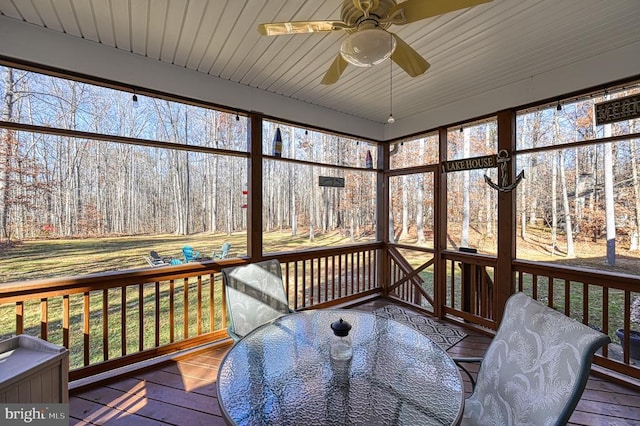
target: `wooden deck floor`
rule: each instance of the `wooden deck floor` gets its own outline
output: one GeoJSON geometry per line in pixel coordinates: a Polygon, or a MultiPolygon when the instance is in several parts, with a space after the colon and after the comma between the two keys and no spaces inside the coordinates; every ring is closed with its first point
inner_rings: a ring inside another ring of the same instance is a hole
{"type": "MultiPolygon", "coordinates": [[[[70,425],[94,424],[123,425],[190,425],[224,425],[216,397],[215,381],[219,364],[230,346],[226,346],[163,365],[147,371],[138,372],[129,377],[111,382],[99,387],[70,393],[70,425]]],[[[569,424],[574,425],[640,425],[640,392],[591,376],[581,400],[569,424]]],[[[491,341],[490,337],[464,329],[468,336],[448,351],[455,356],[482,356],[491,341]]],[[[354,308],[370,311],[390,302],[380,299],[354,308]]],[[[470,391],[470,383],[466,383],[466,389],[470,391]]]]}

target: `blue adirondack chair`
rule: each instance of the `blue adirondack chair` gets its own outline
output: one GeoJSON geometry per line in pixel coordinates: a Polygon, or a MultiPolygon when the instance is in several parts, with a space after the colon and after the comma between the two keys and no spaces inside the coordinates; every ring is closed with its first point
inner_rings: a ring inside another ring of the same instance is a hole
{"type": "Polygon", "coordinates": [[[198,258],[200,258],[200,253],[196,251],[195,252],[191,246],[184,246],[182,250],[185,261],[186,262],[190,262],[198,258]]]}
{"type": "Polygon", "coordinates": [[[224,259],[229,255],[230,247],[231,249],[231,244],[227,242],[223,243],[219,252],[213,251],[212,256],[213,259],[224,259]]]}

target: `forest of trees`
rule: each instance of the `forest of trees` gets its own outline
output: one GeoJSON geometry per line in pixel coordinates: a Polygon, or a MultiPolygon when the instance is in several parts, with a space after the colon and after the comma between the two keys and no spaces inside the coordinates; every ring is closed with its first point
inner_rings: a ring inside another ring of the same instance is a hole
{"type": "MultiPolygon", "coordinates": [[[[134,103],[131,93],[1,66],[1,120],[43,127],[29,132],[0,128],[0,241],[169,233],[183,235],[206,232],[232,233],[246,230],[248,154],[247,118],[236,114],[138,94],[134,103]]],[[[577,241],[605,247],[611,264],[615,263],[616,249],[639,253],[640,193],[637,139],[618,138],[602,144],[598,139],[638,132],[638,119],[600,126],[593,125],[593,104],[604,99],[602,95],[518,113],[515,170],[525,170],[526,177],[517,190],[518,228],[521,241],[530,242],[542,231],[548,244],[540,250],[551,256],[580,257],[577,241]]],[[[375,240],[377,171],[367,167],[367,152],[375,169],[378,151],[375,144],[266,120],[263,130],[263,231],[281,231],[313,241],[316,233],[338,232],[354,241],[375,240]],[[344,177],[345,188],[319,187],[319,176],[344,177]],[[272,156],[272,142],[277,127],[282,133],[282,160],[272,156]]],[[[433,246],[435,175],[438,171],[438,139],[437,132],[391,145],[390,210],[390,241],[433,246]],[[433,165],[427,171],[398,170],[433,165]]],[[[446,173],[447,197],[448,248],[471,246],[490,254],[496,254],[497,192],[483,181],[485,174],[498,181],[498,169],[446,173]]],[[[448,130],[447,160],[497,154],[497,120],[487,119],[448,130]]],[[[609,98],[639,92],[629,88],[608,93],[609,98]]],[[[519,248],[518,257],[530,256],[519,248]]]]}
{"type": "MultiPolygon", "coordinates": [[[[622,253],[635,259],[628,271],[640,274],[640,232],[640,181],[638,177],[640,141],[623,136],[639,132],[640,120],[632,120],[595,127],[593,116],[594,104],[606,100],[601,96],[581,99],[567,103],[519,113],[517,120],[517,151],[515,155],[516,174],[524,169],[526,177],[517,189],[518,233],[519,238],[518,257],[533,260],[559,258],[598,257],[606,256],[606,263],[613,267],[622,253]],[[614,141],[599,144],[598,139],[614,137],[614,141]]],[[[485,174],[497,183],[501,178],[498,168],[447,173],[445,176],[449,196],[447,202],[447,248],[472,247],[489,254],[497,254],[497,191],[485,183],[485,174]]],[[[432,244],[431,238],[424,239],[433,221],[432,188],[433,177],[429,174],[414,173],[391,178],[392,237],[404,243],[421,242],[432,244]]],[[[494,118],[449,129],[447,136],[447,159],[471,158],[497,153],[497,125],[494,118]]],[[[438,140],[435,134],[399,145],[391,158],[392,168],[430,164],[438,159],[438,140]]],[[[628,88],[607,94],[608,98],[627,96],[640,90],[628,88]]]]}
{"type": "MultiPolygon", "coordinates": [[[[607,143],[583,143],[587,141],[631,134],[640,131],[639,120],[631,120],[600,126],[594,126],[594,104],[609,98],[611,94],[604,97],[589,98],[568,104],[521,114],[518,123],[518,150],[531,151],[518,157],[518,168],[527,170],[528,177],[518,194],[519,226],[520,237],[525,241],[529,238],[528,229],[532,227],[541,227],[550,229],[550,254],[561,254],[570,258],[587,255],[576,248],[577,241],[587,242],[589,246],[600,246],[605,251],[608,265],[616,264],[616,252],[621,251],[638,253],[640,249],[640,182],[638,178],[638,151],[640,145],[637,139],[621,139],[607,143]]],[[[614,95],[620,97],[632,94],[633,90],[620,90],[614,95]]]]}
{"type": "MultiPolygon", "coordinates": [[[[138,95],[133,103],[132,94],[10,68],[2,68],[2,120],[80,132],[115,136],[116,141],[67,135],[1,129],[0,206],[0,238],[7,240],[43,238],[170,233],[185,235],[201,232],[234,232],[246,229],[247,177],[248,164],[247,141],[247,118],[239,115],[138,95]],[[125,143],[117,137],[142,139],[146,144],[125,143]],[[188,149],[176,148],[165,143],[188,145],[188,149]]],[[[375,146],[350,139],[267,122],[265,126],[264,152],[271,155],[271,138],[278,126],[282,129],[284,150],[282,157],[324,163],[326,167],[264,159],[264,231],[289,229],[295,237],[300,226],[313,236],[314,228],[323,231],[339,229],[353,237],[367,235],[372,239],[375,220],[375,172],[365,169],[366,150],[376,157],[375,146]],[[317,182],[320,175],[345,177],[345,188],[319,188],[317,182]]]]}

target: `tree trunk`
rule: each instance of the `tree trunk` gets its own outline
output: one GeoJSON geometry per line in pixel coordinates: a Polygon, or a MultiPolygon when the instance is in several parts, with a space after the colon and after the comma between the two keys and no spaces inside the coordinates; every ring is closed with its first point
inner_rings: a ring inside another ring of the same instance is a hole
{"type": "MultiPolygon", "coordinates": [[[[640,184],[638,170],[637,145],[637,141],[631,139],[630,144],[630,151],[632,174],[632,182],[635,205],[635,229],[632,236],[630,250],[635,251],[640,250],[640,184]]],[[[637,123],[636,119],[633,123],[637,123]]]]}
{"type": "Polygon", "coordinates": [[[565,230],[567,241],[567,257],[573,258],[575,255],[571,214],[571,210],[568,195],[564,159],[564,150],[560,150],[558,153],[560,177],[562,190],[563,204],[565,219],[565,230]]]}
{"type": "Polygon", "coordinates": [[[556,249],[557,245],[557,237],[558,217],[557,206],[558,202],[557,197],[557,161],[555,153],[551,153],[552,159],[552,171],[551,194],[551,216],[552,214],[551,223],[551,255],[555,256],[556,249]]]}
{"type": "Polygon", "coordinates": [[[401,178],[402,182],[402,229],[401,234],[399,238],[401,241],[408,238],[409,211],[409,192],[410,192],[407,175],[403,175],[401,178]]]}
{"type": "MultiPolygon", "coordinates": [[[[468,247],[469,243],[470,210],[470,172],[467,170],[462,172],[463,185],[462,190],[463,201],[462,212],[461,247],[468,247]]],[[[470,131],[465,129],[463,135],[463,158],[469,158],[470,154],[470,131]]]]}
{"type": "MultiPolygon", "coordinates": [[[[10,183],[11,173],[10,171],[13,154],[13,138],[11,132],[5,128],[0,131],[0,142],[3,145],[1,149],[4,157],[2,163],[2,172],[0,176],[0,187],[2,203],[0,207],[0,236],[10,241],[11,235],[8,229],[9,215],[9,203],[11,187],[10,183]]],[[[13,108],[15,100],[15,92],[13,70],[11,67],[5,67],[5,94],[2,107],[2,121],[10,121],[13,117],[13,108]]]]}
{"type": "MultiPolygon", "coordinates": [[[[615,245],[616,241],[615,213],[614,194],[614,174],[612,144],[607,142],[604,146],[604,175],[605,209],[606,233],[606,254],[608,266],[614,266],[616,261],[616,249],[615,245]]],[[[611,124],[606,124],[604,130],[604,137],[610,137],[612,133],[611,124]]]]}
{"type": "MultiPolygon", "coordinates": [[[[416,197],[416,201],[417,205],[416,214],[417,242],[418,244],[422,244],[425,242],[424,227],[424,194],[425,188],[424,175],[419,173],[418,178],[418,185],[416,197]]],[[[425,148],[425,139],[421,137],[419,147],[419,158],[424,158],[425,148]]]]}
{"type": "MultiPolygon", "coordinates": [[[[556,252],[557,242],[558,214],[557,179],[558,181],[558,160],[556,152],[550,152],[552,168],[551,171],[552,178],[551,187],[551,212],[552,216],[551,221],[551,255],[555,256],[556,252]]],[[[555,113],[554,118],[554,130],[553,137],[556,142],[560,140],[559,121],[558,113],[555,113]]]]}

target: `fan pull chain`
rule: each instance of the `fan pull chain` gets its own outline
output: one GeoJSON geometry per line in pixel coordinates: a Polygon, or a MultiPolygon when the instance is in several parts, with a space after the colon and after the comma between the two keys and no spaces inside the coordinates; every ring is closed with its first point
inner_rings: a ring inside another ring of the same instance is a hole
{"type": "MultiPolygon", "coordinates": [[[[392,111],[393,109],[393,103],[392,99],[393,93],[392,72],[393,66],[393,62],[391,58],[389,58],[390,68],[390,113],[389,117],[387,121],[389,124],[393,124],[395,121],[392,111]]],[[[391,33],[390,35],[390,41],[391,47],[393,44],[393,38],[392,40],[393,35],[391,33]]]]}

